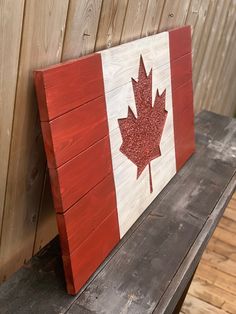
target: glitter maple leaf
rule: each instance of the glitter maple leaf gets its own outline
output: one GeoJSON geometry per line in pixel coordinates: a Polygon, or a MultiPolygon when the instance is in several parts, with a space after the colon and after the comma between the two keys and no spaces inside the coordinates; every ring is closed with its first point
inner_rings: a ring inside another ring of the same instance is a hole
{"type": "Polygon", "coordinates": [[[155,159],[161,155],[160,143],[168,111],[165,110],[166,91],[165,89],[160,96],[157,88],[154,104],[152,106],[152,68],[150,71],[148,75],[147,75],[143,61],[142,56],[140,56],[139,72],[137,82],[132,77],[132,82],[137,112],[137,118],[134,114],[130,107],[128,107],[128,114],[127,118],[118,119],[121,134],[123,142],[119,150],[137,166],[137,180],[147,165],[149,166],[150,193],[153,191],[151,170],[151,166],[150,164],[151,160],[155,159]]]}

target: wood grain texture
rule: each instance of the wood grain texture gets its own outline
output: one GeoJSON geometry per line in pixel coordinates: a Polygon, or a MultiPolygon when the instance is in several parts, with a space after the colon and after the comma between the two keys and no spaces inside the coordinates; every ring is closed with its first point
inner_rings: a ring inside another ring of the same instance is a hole
{"type": "Polygon", "coordinates": [[[174,118],[175,145],[176,161],[176,167],[178,171],[192,154],[195,150],[195,142],[193,110],[193,105],[192,107],[193,100],[192,81],[190,80],[179,88],[174,90],[172,90],[174,118]]]}
{"type": "Polygon", "coordinates": [[[24,0],[16,1],[10,1],[0,0],[0,43],[1,41],[0,50],[0,69],[1,67],[0,76],[0,158],[1,162],[0,175],[0,239],[1,237],[1,233],[4,205],[9,156],[14,110],[15,96],[17,81],[17,76],[22,28],[24,5],[24,0]]]}
{"type": "MultiPolygon", "coordinates": [[[[69,255],[85,241],[89,236],[104,220],[108,216],[116,209],[116,201],[114,183],[113,175],[109,175],[99,183],[91,190],[80,200],[67,211],[63,214],[57,214],[57,218],[63,255],[69,255]]],[[[118,220],[117,223],[118,226],[118,220]]]]}
{"type": "Polygon", "coordinates": [[[227,314],[227,312],[221,309],[218,309],[210,304],[208,304],[208,303],[198,299],[196,297],[189,295],[188,295],[185,302],[183,308],[180,310],[184,312],[182,313],[188,314],[186,313],[197,314],[227,314]]]}
{"type": "Polygon", "coordinates": [[[214,109],[218,112],[223,111],[221,112],[226,114],[235,112],[234,99],[231,103],[232,106],[230,108],[230,96],[232,97],[234,89],[235,83],[234,77],[235,69],[236,65],[234,66],[227,61],[233,59],[233,57],[235,49],[235,45],[236,34],[234,31],[231,40],[234,44],[234,45],[230,45],[229,44],[228,49],[221,72],[220,80],[217,83],[215,99],[214,98],[215,104],[214,109]],[[222,84],[223,81],[227,81],[228,79],[231,83],[230,87],[231,86],[230,90],[225,89],[221,88],[222,84]],[[227,100],[227,107],[225,104],[227,100]],[[223,98],[224,99],[226,100],[222,102],[223,98]]]}
{"type": "Polygon", "coordinates": [[[104,88],[102,78],[102,67],[100,54],[92,54],[87,57],[83,57],[77,61],[72,61],[54,66],[46,70],[35,71],[35,85],[36,87],[41,121],[49,121],[69,111],[82,105],[87,102],[103,95],[104,88]],[[83,80],[85,76],[87,80],[83,80]],[[64,86],[68,86],[65,90],[64,86]]]}
{"type": "Polygon", "coordinates": [[[66,33],[63,48],[63,61],[72,58],[77,58],[83,55],[93,52],[95,47],[96,38],[99,20],[102,2],[102,0],[71,0],[70,2],[67,20],[66,33]]]}
{"type": "MultiPolygon", "coordinates": [[[[216,15],[217,2],[216,0],[212,0],[209,4],[208,8],[205,14],[206,14],[207,17],[204,24],[203,29],[198,30],[198,27],[195,31],[195,35],[197,32],[199,39],[198,46],[196,41],[195,47],[193,47],[193,52],[195,48],[195,50],[193,60],[193,67],[194,71],[193,74],[193,78],[194,90],[196,87],[198,77],[201,67],[206,49],[207,49],[208,41],[211,35],[211,29],[214,21],[215,13],[216,15]]],[[[197,111],[198,109],[199,111],[197,103],[195,107],[197,111]]]]}
{"type": "Polygon", "coordinates": [[[223,66],[226,56],[229,45],[229,41],[232,40],[233,34],[234,31],[235,33],[236,22],[232,24],[232,20],[236,13],[236,2],[232,1],[234,2],[231,2],[227,12],[227,16],[225,22],[224,28],[221,34],[221,36],[218,47],[218,51],[220,51],[216,56],[214,65],[215,64],[217,64],[217,66],[213,66],[211,70],[210,79],[209,78],[208,89],[212,90],[211,91],[211,94],[204,92],[206,93],[202,96],[204,97],[206,102],[210,104],[209,110],[210,108],[211,110],[213,106],[214,108],[214,96],[212,95],[215,95],[217,91],[217,83],[221,81],[223,79],[221,78],[223,66]]]}
{"type": "Polygon", "coordinates": [[[174,125],[175,143],[176,165],[177,172],[181,168],[186,161],[193,153],[195,149],[194,124],[193,101],[192,74],[189,75],[192,71],[191,36],[191,27],[182,27],[179,32],[177,29],[169,32],[170,48],[171,68],[173,111],[174,125]]]}
{"type": "Polygon", "coordinates": [[[108,136],[105,137],[68,162],[55,170],[54,168],[49,169],[51,180],[55,211],[59,212],[63,212],[65,211],[74,204],[91,189],[108,175],[112,171],[112,167],[110,151],[110,145],[108,136]]]}
{"type": "MultiPolygon", "coordinates": [[[[235,295],[234,295],[223,289],[218,287],[213,284],[211,284],[204,280],[200,278],[196,275],[190,287],[189,294],[212,305],[212,306],[220,308],[230,313],[234,314],[236,306],[235,295]]],[[[204,307],[201,309],[203,310],[206,308],[204,307]]]]}
{"type": "Polygon", "coordinates": [[[185,27],[174,29],[169,31],[170,51],[170,59],[173,60],[177,59],[184,56],[184,55],[192,52],[191,35],[191,29],[188,25],[187,27],[185,27]]]}
{"type": "Polygon", "coordinates": [[[225,273],[235,277],[236,275],[236,265],[235,261],[233,261],[222,255],[206,250],[202,259],[203,262],[208,265],[225,273]]]}
{"type": "Polygon", "coordinates": [[[172,83],[172,88],[173,90],[178,88],[182,85],[192,79],[192,54],[190,53],[188,54],[183,56],[176,60],[171,62],[172,83]]]}
{"type": "Polygon", "coordinates": [[[84,150],[91,146],[108,134],[108,128],[106,110],[105,99],[103,95],[87,103],[83,106],[77,108],[49,122],[41,122],[42,131],[44,136],[44,141],[48,164],[48,168],[56,168],[73,158],[84,150]]]}
{"type": "Polygon", "coordinates": [[[123,27],[123,22],[125,17],[128,0],[103,0],[102,8],[101,13],[97,36],[96,39],[96,50],[99,50],[111,47],[120,44],[121,35],[123,27]]]}
{"type": "Polygon", "coordinates": [[[207,38],[203,38],[203,33],[206,32],[206,25],[208,20],[208,16],[210,19],[209,13],[209,9],[213,4],[213,2],[209,0],[192,0],[190,4],[187,17],[186,22],[187,25],[191,25],[192,31],[192,46],[193,64],[194,66],[196,57],[199,50],[203,45],[202,44],[203,41],[206,41],[207,38]]]}
{"type": "Polygon", "coordinates": [[[181,1],[181,5],[176,1],[173,2],[172,0],[166,0],[164,4],[162,15],[162,16],[159,27],[159,31],[163,31],[178,27],[185,25],[186,20],[188,12],[189,5],[191,0],[185,0],[181,1]]]}
{"type": "Polygon", "coordinates": [[[143,25],[141,35],[142,37],[152,35],[156,33],[157,33],[160,22],[161,17],[164,4],[164,0],[149,0],[143,25]]]}
{"type": "Polygon", "coordinates": [[[217,2],[217,5],[213,22],[210,31],[209,40],[208,38],[206,49],[201,65],[199,73],[197,77],[197,83],[195,89],[195,100],[199,111],[203,107],[205,92],[202,98],[202,87],[208,85],[211,73],[212,67],[214,66],[214,62],[218,48],[219,43],[221,35],[225,22],[226,17],[230,2],[231,0],[223,2],[217,2]],[[217,32],[217,39],[214,37],[217,32]],[[212,51],[212,53],[209,52],[212,51]]]}
{"type": "Polygon", "coordinates": [[[117,210],[114,210],[109,216],[105,218],[103,222],[98,226],[80,246],[69,256],[64,255],[63,258],[65,275],[67,280],[67,290],[69,294],[75,295],[79,290],[87,281],[94,271],[104,260],[119,241],[120,240],[118,223],[117,210]]]}
{"type": "Polygon", "coordinates": [[[41,193],[43,185],[45,163],[45,159],[38,118],[38,113],[34,93],[32,72],[35,68],[45,66],[60,60],[61,51],[67,11],[68,1],[52,1],[45,0],[41,1],[28,1],[25,8],[23,34],[21,49],[21,55],[19,63],[19,80],[17,85],[13,129],[9,165],[8,179],[7,183],[0,253],[0,275],[1,281],[20,266],[32,256],[35,234],[37,217],[39,209],[41,193]],[[41,41],[41,45],[37,44],[41,41]]]}
{"type": "Polygon", "coordinates": [[[123,43],[136,39],[140,38],[145,17],[147,7],[148,3],[148,0],[129,0],[125,17],[123,24],[123,27],[121,39],[121,43],[123,43]]]}

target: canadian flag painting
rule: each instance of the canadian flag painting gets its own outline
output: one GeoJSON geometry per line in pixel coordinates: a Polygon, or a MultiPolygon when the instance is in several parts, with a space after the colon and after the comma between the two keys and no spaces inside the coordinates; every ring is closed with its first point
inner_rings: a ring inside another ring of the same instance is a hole
{"type": "Polygon", "coordinates": [[[35,71],[35,83],[43,135],[59,232],[68,293],[75,294],[79,291],[120,240],[181,167],[193,153],[195,148],[194,135],[191,52],[191,29],[187,26],[141,39],[44,69],[35,71]]]}

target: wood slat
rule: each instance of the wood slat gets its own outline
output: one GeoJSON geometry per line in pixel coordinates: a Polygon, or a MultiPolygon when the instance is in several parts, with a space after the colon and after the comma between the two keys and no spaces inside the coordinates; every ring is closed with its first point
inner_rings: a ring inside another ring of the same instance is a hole
{"type": "Polygon", "coordinates": [[[208,246],[208,248],[214,252],[215,252],[226,257],[230,258],[231,260],[236,261],[236,253],[235,246],[234,246],[223,241],[217,238],[213,237],[209,243],[208,246]]]}
{"type": "Polygon", "coordinates": [[[89,236],[104,220],[108,216],[116,209],[116,203],[114,183],[113,176],[109,175],[91,190],[78,202],[74,205],[67,211],[63,214],[57,214],[57,219],[59,227],[61,244],[62,248],[62,252],[64,255],[68,255],[81,245],[89,236]]]}
{"type": "Polygon", "coordinates": [[[227,291],[236,296],[236,277],[234,277],[220,270],[216,269],[212,269],[212,267],[204,263],[201,263],[198,268],[197,273],[198,271],[198,277],[199,277],[214,285],[227,291]]]}
{"type": "Polygon", "coordinates": [[[181,310],[183,314],[227,314],[227,312],[221,309],[219,309],[193,296],[189,295],[186,298],[186,300],[181,310]]]}
{"type": "MultiPolygon", "coordinates": [[[[224,218],[223,216],[219,224],[220,227],[229,231],[233,233],[236,233],[236,221],[226,217],[226,214],[224,214],[224,218]]],[[[235,211],[233,212],[235,213],[235,211]]],[[[235,215],[236,215],[236,214],[233,214],[235,215]]]]}
{"type": "Polygon", "coordinates": [[[19,63],[19,80],[17,86],[14,119],[7,185],[0,254],[0,281],[22,265],[24,261],[29,259],[32,255],[34,242],[36,225],[44,176],[45,162],[45,158],[38,119],[38,113],[34,93],[32,72],[35,68],[45,66],[60,61],[64,31],[67,13],[68,1],[51,1],[46,0],[38,1],[27,1],[25,9],[23,33],[21,49],[21,57],[19,63]]]}
{"type": "Polygon", "coordinates": [[[64,255],[63,258],[65,275],[67,279],[67,290],[69,294],[75,295],[78,291],[87,281],[94,271],[104,260],[119,241],[120,240],[118,223],[117,210],[114,210],[110,215],[106,217],[102,223],[94,230],[90,234],[82,244],[69,256],[64,255]]]}
{"type": "MultiPolygon", "coordinates": [[[[192,47],[193,61],[193,65],[195,64],[195,60],[197,56],[199,50],[202,44],[203,39],[203,33],[204,33],[207,22],[208,14],[209,7],[213,4],[210,0],[192,0],[190,4],[187,17],[186,22],[187,25],[191,25],[192,31],[192,47]]],[[[195,67],[194,70],[195,72],[195,67]]]]}
{"type": "Polygon", "coordinates": [[[156,33],[157,33],[161,18],[163,8],[165,0],[149,0],[145,17],[142,29],[141,37],[152,35],[156,33]]]}
{"type": "Polygon", "coordinates": [[[91,189],[93,188],[109,174],[112,172],[112,165],[109,140],[108,136],[105,137],[71,160],[67,163],[56,169],[53,168],[49,169],[54,200],[54,207],[57,212],[63,212],[73,205],[91,189]]]}
{"type": "Polygon", "coordinates": [[[66,31],[65,38],[63,46],[63,54],[62,59],[65,60],[72,58],[77,58],[83,55],[93,52],[95,47],[96,38],[99,20],[102,2],[102,0],[71,0],[70,2],[67,20],[66,31]]]}
{"type": "MultiPolygon", "coordinates": [[[[198,299],[205,301],[207,303],[231,313],[235,313],[236,306],[236,302],[235,295],[234,295],[223,289],[211,284],[204,280],[196,276],[192,282],[188,293],[198,299]]],[[[205,306],[201,309],[205,311],[205,306]]]]}
{"type": "Polygon", "coordinates": [[[17,82],[17,76],[20,48],[20,44],[22,33],[22,29],[24,5],[25,0],[20,0],[16,2],[13,0],[8,1],[2,0],[0,2],[0,40],[1,44],[0,49],[0,124],[0,158],[1,162],[0,175],[0,237],[1,239],[2,218],[3,218],[5,195],[10,147],[12,133],[12,129],[14,110],[15,95],[17,82]]]}
{"type": "Polygon", "coordinates": [[[171,48],[170,52],[170,56],[171,60],[174,60],[182,57],[187,54],[192,52],[191,35],[191,29],[189,26],[185,26],[187,27],[184,27],[172,30],[169,31],[169,37],[171,48]]]}
{"type": "Polygon", "coordinates": [[[236,238],[232,237],[232,236],[231,232],[225,229],[223,229],[219,227],[215,230],[214,237],[220,240],[233,246],[236,246],[236,238]]]}
{"type": "MultiPolygon", "coordinates": [[[[193,80],[194,90],[196,89],[197,81],[198,76],[200,71],[204,56],[206,50],[208,46],[208,42],[211,35],[211,31],[212,25],[214,21],[217,5],[217,0],[211,0],[208,7],[206,13],[205,11],[206,17],[206,19],[203,27],[198,30],[198,27],[194,32],[199,38],[198,45],[197,42],[194,48],[193,46],[193,52],[195,49],[195,52],[193,56],[193,80]]],[[[195,102],[195,110],[199,112],[199,108],[198,103],[195,102]]],[[[208,58],[208,54],[206,57],[208,58]]]]}
{"type": "Polygon", "coordinates": [[[185,25],[185,23],[187,16],[190,3],[191,0],[182,0],[181,2],[181,6],[178,1],[166,0],[164,4],[162,15],[158,31],[170,30],[168,29],[179,27],[185,25]]]}
{"type": "Polygon", "coordinates": [[[236,263],[228,258],[228,257],[209,251],[211,250],[206,250],[202,258],[202,262],[205,263],[210,266],[223,272],[236,277],[236,263]]]}
{"type": "Polygon", "coordinates": [[[129,0],[128,3],[125,18],[123,24],[123,28],[121,38],[121,43],[123,43],[140,38],[141,37],[142,29],[144,21],[148,3],[148,0],[129,0]]]}
{"type": "Polygon", "coordinates": [[[102,96],[104,92],[104,87],[102,79],[102,67],[100,54],[93,54],[75,61],[71,61],[64,64],[54,66],[45,70],[37,70],[34,75],[40,114],[40,121],[49,121],[96,98],[102,96]],[[67,86],[67,89],[62,87],[67,86]],[[87,79],[83,80],[85,76],[87,79]],[[80,86],[80,88],[76,87],[80,86]]]}
{"type": "Polygon", "coordinates": [[[120,43],[123,26],[124,21],[126,12],[128,0],[103,0],[102,8],[101,13],[97,36],[96,39],[96,49],[97,51],[102,49],[109,48],[116,45],[120,43]]]}
{"type": "Polygon", "coordinates": [[[221,36],[229,8],[230,0],[223,2],[217,2],[217,6],[216,11],[210,33],[204,56],[202,60],[201,67],[199,74],[197,77],[197,83],[195,89],[195,101],[199,109],[202,108],[206,108],[210,105],[204,103],[205,99],[205,92],[211,78],[211,73],[214,63],[218,49],[219,44],[221,36]]]}
{"type": "Polygon", "coordinates": [[[48,168],[56,168],[62,165],[77,155],[103,138],[108,135],[108,129],[106,109],[104,96],[102,96],[90,101],[83,106],[81,106],[49,122],[42,122],[41,125],[44,136],[45,149],[47,154],[48,168]]]}
{"type": "MultiPolygon", "coordinates": [[[[205,98],[204,101],[209,104],[208,107],[211,111],[216,106],[214,102],[215,101],[215,97],[217,90],[217,84],[222,81],[222,71],[227,52],[230,46],[230,42],[234,34],[236,26],[236,21],[234,21],[234,17],[236,14],[236,1],[231,1],[228,9],[226,18],[225,22],[219,43],[218,52],[215,57],[214,64],[212,68],[208,85],[208,89],[211,91],[210,93],[205,91],[205,95],[201,96],[205,98]]],[[[218,88],[223,88],[222,82],[218,88]]]]}

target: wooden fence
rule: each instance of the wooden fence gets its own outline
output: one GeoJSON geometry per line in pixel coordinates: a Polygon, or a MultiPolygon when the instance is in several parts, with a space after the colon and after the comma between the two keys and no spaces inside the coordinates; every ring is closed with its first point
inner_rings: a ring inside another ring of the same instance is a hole
{"type": "Polygon", "coordinates": [[[204,108],[227,115],[234,115],[236,100],[236,60],[235,56],[236,46],[236,0],[39,0],[0,0],[0,159],[1,163],[0,172],[0,282],[3,281],[57,234],[55,219],[45,158],[32,77],[32,70],[86,54],[178,26],[188,24],[192,25],[193,50],[193,71],[195,106],[196,112],[204,108]]]}

